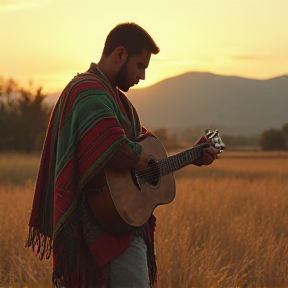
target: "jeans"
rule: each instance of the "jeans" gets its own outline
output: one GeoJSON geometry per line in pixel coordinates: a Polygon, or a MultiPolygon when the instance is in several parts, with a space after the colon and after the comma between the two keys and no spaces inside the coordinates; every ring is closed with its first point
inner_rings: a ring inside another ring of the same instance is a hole
{"type": "Polygon", "coordinates": [[[150,288],[147,262],[147,247],[143,239],[138,237],[133,236],[129,247],[120,255],[111,261],[110,280],[110,288],[150,288]]]}

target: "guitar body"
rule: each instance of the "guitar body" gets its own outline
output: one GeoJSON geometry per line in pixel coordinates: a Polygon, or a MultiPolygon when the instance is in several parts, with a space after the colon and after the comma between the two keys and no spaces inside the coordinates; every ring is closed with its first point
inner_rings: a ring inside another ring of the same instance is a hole
{"type": "MultiPolygon", "coordinates": [[[[138,183],[133,176],[133,172],[129,169],[105,169],[106,182],[108,186],[97,192],[88,194],[88,200],[91,208],[98,223],[107,231],[111,233],[119,233],[131,230],[134,227],[139,227],[146,223],[154,210],[158,205],[170,203],[174,199],[176,191],[174,176],[170,173],[162,177],[158,177],[151,182],[138,183]]],[[[167,154],[161,142],[156,137],[148,137],[139,143],[142,147],[146,155],[154,161],[166,158],[167,154]]]]}

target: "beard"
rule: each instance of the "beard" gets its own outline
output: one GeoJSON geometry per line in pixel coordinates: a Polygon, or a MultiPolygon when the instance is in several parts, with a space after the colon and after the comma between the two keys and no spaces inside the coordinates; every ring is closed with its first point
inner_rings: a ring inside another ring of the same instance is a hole
{"type": "Polygon", "coordinates": [[[127,64],[128,58],[127,60],[122,67],[121,67],[116,76],[116,85],[121,91],[126,92],[128,91],[131,86],[129,82],[128,83],[128,79],[127,74],[128,76],[127,69],[127,64]]]}

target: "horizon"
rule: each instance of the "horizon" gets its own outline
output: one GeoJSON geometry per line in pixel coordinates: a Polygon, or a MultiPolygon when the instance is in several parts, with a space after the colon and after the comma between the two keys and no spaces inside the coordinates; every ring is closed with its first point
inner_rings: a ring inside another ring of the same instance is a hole
{"type": "MultiPolygon", "coordinates": [[[[234,77],[244,79],[260,81],[265,81],[283,77],[288,77],[288,72],[287,74],[279,75],[278,76],[261,79],[245,77],[240,76],[236,75],[229,75],[217,74],[212,72],[206,71],[188,71],[190,72],[186,72],[176,75],[162,79],[148,86],[143,87],[139,87],[135,86],[131,88],[126,92],[124,93],[128,95],[130,91],[137,90],[139,90],[149,88],[162,82],[167,80],[183,76],[183,75],[195,73],[204,74],[209,74],[222,77],[234,77]]],[[[47,92],[47,96],[56,94],[57,93],[61,93],[61,92],[64,88],[63,86],[63,89],[56,91],[52,91],[48,93],[47,92]]]]}

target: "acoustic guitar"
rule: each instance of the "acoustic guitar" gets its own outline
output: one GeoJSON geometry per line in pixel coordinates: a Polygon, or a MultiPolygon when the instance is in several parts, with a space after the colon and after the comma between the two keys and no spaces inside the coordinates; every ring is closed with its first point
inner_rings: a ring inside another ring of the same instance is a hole
{"type": "MultiPolygon", "coordinates": [[[[194,160],[202,156],[204,146],[208,147],[210,145],[205,143],[195,146],[187,150],[168,157],[165,149],[159,140],[155,137],[150,136],[139,142],[147,156],[151,159],[147,168],[139,172],[134,169],[111,169],[105,168],[104,171],[107,185],[96,192],[88,194],[88,201],[95,217],[100,226],[110,233],[119,233],[128,231],[135,227],[139,227],[146,223],[154,210],[159,205],[167,204],[174,200],[176,190],[173,172],[182,168],[190,164],[194,160]]],[[[211,144],[221,153],[225,146],[220,137],[216,129],[212,138],[206,131],[206,139],[212,139],[211,144]]]]}

